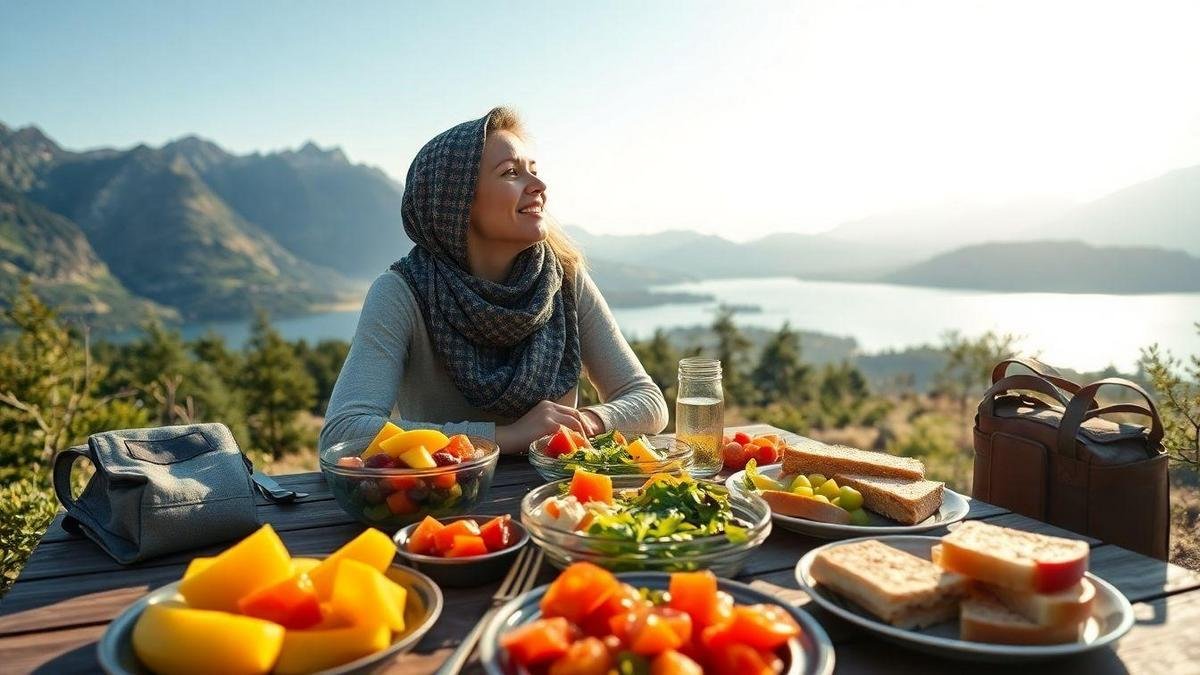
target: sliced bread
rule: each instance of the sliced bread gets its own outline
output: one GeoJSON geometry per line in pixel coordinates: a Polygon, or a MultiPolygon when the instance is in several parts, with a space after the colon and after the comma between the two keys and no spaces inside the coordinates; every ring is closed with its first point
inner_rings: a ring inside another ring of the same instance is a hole
{"type": "Polygon", "coordinates": [[[815,556],[810,572],[815,580],[857,604],[882,620],[900,628],[917,628],[936,624],[956,616],[959,602],[968,590],[968,580],[958,574],[947,572],[929,561],[871,539],[831,547],[815,556]]]}
{"type": "Polygon", "coordinates": [[[868,451],[842,446],[833,446],[811,441],[784,448],[782,473],[786,475],[819,473],[827,477],[839,474],[859,474],[914,479],[924,478],[924,466],[920,461],[912,458],[894,456],[882,452],[868,451]]]}
{"type": "Polygon", "coordinates": [[[971,641],[1023,645],[1042,645],[1074,642],[1079,639],[1083,625],[1082,621],[1046,626],[1033,622],[1007,606],[996,597],[985,591],[973,590],[970,596],[962,601],[960,613],[960,638],[971,641]]]}
{"type": "Polygon", "coordinates": [[[944,484],[940,482],[899,478],[870,476],[861,474],[839,473],[832,476],[838,485],[847,485],[856,489],[862,494],[865,508],[905,525],[914,525],[925,520],[938,511],[942,504],[944,484]]]}
{"type": "Polygon", "coordinates": [[[965,521],[942,539],[937,563],[943,568],[980,581],[1027,593],[1055,593],[1072,588],[1082,579],[1087,569],[1089,548],[1085,542],[1001,527],[978,521],[965,521]]]}

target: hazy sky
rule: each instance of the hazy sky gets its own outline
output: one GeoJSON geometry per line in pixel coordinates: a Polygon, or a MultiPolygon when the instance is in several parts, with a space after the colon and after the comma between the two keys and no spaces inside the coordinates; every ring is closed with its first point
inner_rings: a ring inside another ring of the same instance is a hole
{"type": "Polygon", "coordinates": [[[309,139],[344,148],[353,160],[375,164],[401,180],[415,151],[435,133],[505,102],[522,110],[534,135],[551,208],[563,220],[614,234],[687,227],[741,239],[780,230],[813,231],[865,214],[950,200],[996,203],[1029,195],[1059,195],[1081,200],[1200,160],[1200,2],[877,2],[873,3],[327,2],[0,2],[0,120],[12,126],[35,123],[68,148],[157,144],[194,132],[237,152],[294,147],[309,139]]]}

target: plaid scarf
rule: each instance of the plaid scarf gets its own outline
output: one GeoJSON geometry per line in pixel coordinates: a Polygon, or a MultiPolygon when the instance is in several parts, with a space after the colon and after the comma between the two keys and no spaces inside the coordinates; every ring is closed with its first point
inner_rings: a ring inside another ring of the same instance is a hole
{"type": "Polygon", "coordinates": [[[575,292],[552,248],[544,240],[519,253],[505,282],[497,283],[471,275],[467,257],[467,230],[489,116],[457,125],[435,137],[418,152],[408,172],[402,202],[402,216],[406,233],[415,245],[408,255],[390,266],[408,281],[420,306],[434,349],[460,392],[475,407],[516,419],[542,400],[556,400],[577,385],[581,367],[575,292]]]}

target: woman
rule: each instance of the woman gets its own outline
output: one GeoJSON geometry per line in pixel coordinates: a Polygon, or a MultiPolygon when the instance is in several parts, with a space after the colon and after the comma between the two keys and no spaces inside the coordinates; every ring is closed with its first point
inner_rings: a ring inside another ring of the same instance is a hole
{"type": "Polygon", "coordinates": [[[404,227],[415,248],[375,281],[367,294],[351,349],[333,390],[320,445],[373,436],[389,418],[403,428],[434,428],[495,439],[505,453],[525,452],[530,443],[563,425],[590,436],[616,428],[624,432],[657,433],[667,425],[666,402],[621,335],[605,301],[583,267],[582,257],[545,215],[546,185],[538,176],[516,114],[499,107],[482,118],[459,125],[435,137],[420,150],[409,169],[402,204],[404,227]],[[605,403],[576,410],[577,383],[582,368],[605,403]]]}

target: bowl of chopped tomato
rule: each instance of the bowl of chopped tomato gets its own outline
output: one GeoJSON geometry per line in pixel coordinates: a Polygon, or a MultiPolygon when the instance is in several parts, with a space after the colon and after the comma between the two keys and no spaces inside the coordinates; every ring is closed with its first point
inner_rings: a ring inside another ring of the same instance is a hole
{"type": "Polygon", "coordinates": [[[509,515],[505,514],[500,516],[482,515],[453,517],[440,520],[428,516],[423,520],[399,530],[393,538],[398,554],[412,567],[424,573],[441,585],[447,587],[466,587],[483,585],[500,579],[507,573],[517,553],[529,540],[529,535],[523,526],[509,515]]]}
{"type": "Polygon", "coordinates": [[[485,627],[480,643],[480,660],[488,675],[579,673],[731,674],[756,673],[766,674],[825,675],[834,671],[833,645],[819,624],[803,611],[746,585],[722,579],[705,570],[693,572],[636,572],[615,574],[590,563],[576,563],[566,568],[553,583],[533,590],[502,606],[485,627]]]}

